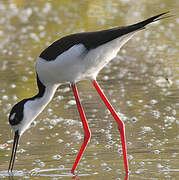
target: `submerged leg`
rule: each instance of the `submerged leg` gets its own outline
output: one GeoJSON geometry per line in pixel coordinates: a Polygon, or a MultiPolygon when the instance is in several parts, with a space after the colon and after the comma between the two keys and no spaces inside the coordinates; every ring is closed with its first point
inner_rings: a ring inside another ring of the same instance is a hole
{"type": "Polygon", "coordinates": [[[72,88],[75,98],[77,106],[80,116],[83,126],[84,130],[84,140],[80,150],[78,154],[74,164],[71,171],[74,175],[74,172],[81,158],[88,143],[90,139],[91,135],[91,134],[87,121],[83,108],[81,104],[80,99],[77,88],[75,82],[73,85],[72,83],[72,88]]]}
{"type": "Polygon", "coordinates": [[[93,84],[100,96],[107,107],[116,121],[118,125],[118,128],[120,132],[122,144],[123,156],[124,160],[125,170],[127,172],[129,171],[128,167],[127,152],[126,146],[125,133],[125,126],[123,122],[119,117],[114,109],[108,100],[105,96],[105,95],[102,91],[99,85],[96,80],[91,81],[93,82],[93,84]]]}

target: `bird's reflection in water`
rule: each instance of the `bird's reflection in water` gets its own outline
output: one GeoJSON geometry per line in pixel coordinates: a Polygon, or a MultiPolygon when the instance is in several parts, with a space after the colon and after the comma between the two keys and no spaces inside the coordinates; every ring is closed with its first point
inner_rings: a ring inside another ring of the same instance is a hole
{"type": "Polygon", "coordinates": [[[77,177],[79,176],[74,174],[72,178],[72,179],[79,180],[81,180],[77,177]]]}
{"type": "Polygon", "coordinates": [[[14,180],[14,176],[13,172],[8,172],[9,176],[9,180],[14,180]]]}
{"type": "MultiPolygon", "coordinates": [[[[79,175],[74,174],[72,178],[72,179],[79,180],[80,180],[78,176],[79,175]]],[[[124,180],[129,180],[129,173],[125,173],[125,175],[124,180]]]]}

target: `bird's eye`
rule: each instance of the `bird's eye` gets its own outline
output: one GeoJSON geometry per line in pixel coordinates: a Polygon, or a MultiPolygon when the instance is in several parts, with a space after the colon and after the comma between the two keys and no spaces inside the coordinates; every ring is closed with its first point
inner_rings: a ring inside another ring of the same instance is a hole
{"type": "Polygon", "coordinates": [[[16,122],[17,116],[16,118],[16,113],[14,113],[10,115],[9,120],[10,124],[16,122]]]}
{"type": "Polygon", "coordinates": [[[16,113],[14,113],[10,116],[9,120],[10,118],[10,121],[13,121],[15,117],[16,113]]]}
{"type": "Polygon", "coordinates": [[[17,120],[19,119],[16,113],[12,113],[9,118],[9,123],[12,125],[17,125],[19,121],[17,120]]]}

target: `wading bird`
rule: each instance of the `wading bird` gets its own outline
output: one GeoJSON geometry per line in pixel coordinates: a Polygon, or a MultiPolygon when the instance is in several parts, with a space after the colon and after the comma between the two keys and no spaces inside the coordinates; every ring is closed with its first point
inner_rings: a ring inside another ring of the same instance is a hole
{"type": "Polygon", "coordinates": [[[29,127],[31,123],[43,110],[52,99],[57,88],[64,83],[70,83],[74,94],[77,106],[84,130],[84,140],[75,161],[71,171],[74,174],[76,168],[79,162],[90,139],[91,134],[84,111],[83,110],[77,88],[76,83],[81,80],[91,80],[94,86],[107,107],[116,121],[120,134],[121,138],[124,162],[125,170],[127,172],[129,171],[127,157],[127,153],[125,135],[125,129],[124,124],[102,91],[96,80],[96,78],[101,69],[115,57],[122,46],[137,32],[145,28],[146,25],[167,17],[165,16],[161,16],[169,12],[165,12],[135,24],[127,26],[114,28],[95,32],[86,32],[74,34],[64,37],[56,41],[43,51],[37,59],[36,66],[36,70],[37,84],[39,92],[34,96],[30,98],[24,99],[16,104],[12,109],[9,116],[9,122],[15,133],[11,157],[9,165],[8,172],[12,172],[14,164],[18,143],[21,136],[29,127]]]}

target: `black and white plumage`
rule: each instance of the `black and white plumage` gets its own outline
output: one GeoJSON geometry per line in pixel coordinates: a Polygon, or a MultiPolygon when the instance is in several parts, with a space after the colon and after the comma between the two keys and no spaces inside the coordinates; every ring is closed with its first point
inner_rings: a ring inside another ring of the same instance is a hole
{"type": "MultiPolygon", "coordinates": [[[[12,171],[13,167],[19,138],[30,125],[31,123],[43,110],[53,97],[56,90],[60,84],[68,82],[72,84],[73,90],[75,90],[75,82],[85,79],[95,81],[98,74],[103,67],[111,60],[115,57],[120,49],[134,34],[142,29],[144,29],[146,25],[158,20],[162,19],[167,17],[160,17],[169,12],[165,12],[133,25],[121,27],[114,28],[105,30],[93,32],[87,32],[75,34],[70,35],[62,38],[56,41],[41,53],[36,62],[37,83],[39,91],[35,96],[21,101],[14,106],[11,111],[9,117],[9,122],[15,132],[13,149],[9,166],[9,170],[12,171]]],[[[82,152],[75,165],[72,171],[74,171],[83,152],[82,152]]],[[[127,159],[126,158],[125,163],[126,173],[128,170],[127,159]]],[[[122,152],[126,151],[125,147],[122,152]]],[[[123,131],[123,136],[125,135],[123,131]]]]}

